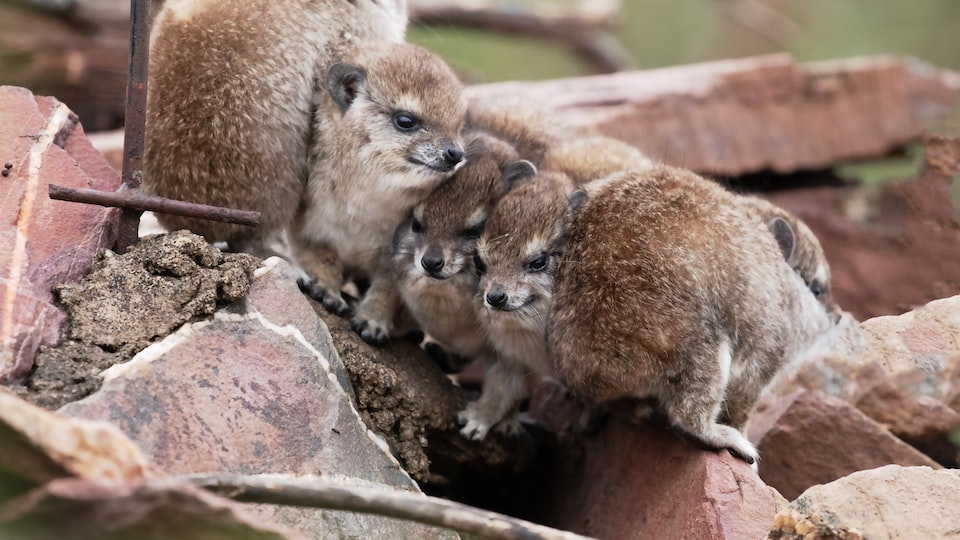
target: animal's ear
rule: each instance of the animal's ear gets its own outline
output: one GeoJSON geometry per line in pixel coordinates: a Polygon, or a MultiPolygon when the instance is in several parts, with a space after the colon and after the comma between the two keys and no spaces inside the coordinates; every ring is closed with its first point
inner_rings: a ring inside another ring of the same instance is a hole
{"type": "Polygon", "coordinates": [[[780,217],[775,217],[768,222],[768,227],[775,239],[786,261],[791,264],[794,255],[796,240],[796,236],[792,226],[784,219],[780,217]]]}
{"type": "Polygon", "coordinates": [[[538,173],[536,166],[531,162],[527,160],[519,160],[512,163],[505,168],[503,172],[503,180],[508,190],[512,188],[518,182],[534,177],[538,173]]]}
{"type": "Polygon", "coordinates": [[[569,205],[570,210],[575,210],[585,201],[587,197],[587,193],[581,189],[577,189],[568,197],[569,205]]]}
{"type": "Polygon", "coordinates": [[[332,97],[339,107],[341,112],[345,112],[353,102],[359,93],[360,89],[365,81],[367,75],[366,71],[361,67],[350,64],[339,63],[332,66],[327,74],[326,81],[326,86],[332,97]]]}

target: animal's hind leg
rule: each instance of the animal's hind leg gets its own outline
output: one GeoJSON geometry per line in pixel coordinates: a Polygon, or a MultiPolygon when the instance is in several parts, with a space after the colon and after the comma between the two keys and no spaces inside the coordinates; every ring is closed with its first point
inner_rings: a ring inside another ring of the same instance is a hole
{"type": "Polygon", "coordinates": [[[738,457],[751,464],[755,464],[759,458],[756,449],[741,432],[734,428],[717,422],[724,399],[732,358],[729,343],[723,340],[716,352],[716,358],[697,358],[701,362],[698,368],[684,373],[680,380],[669,393],[661,396],[661,403],[671,425],[707,447],[715,449],[725,448],[738,457]]]}

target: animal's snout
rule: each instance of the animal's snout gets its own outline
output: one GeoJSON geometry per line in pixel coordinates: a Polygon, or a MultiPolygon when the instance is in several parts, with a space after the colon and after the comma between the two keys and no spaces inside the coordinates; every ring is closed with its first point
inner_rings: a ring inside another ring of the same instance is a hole
{"type": "Polygon", "coordinates": [[[444,261],[442,257],[427,254],[422,257],[420,263],[423,269],[430,273],[436,273],[443,269],[444,265],[444,261]]]}
{"type": "Polygon", "coordinates": [[[444,146],[442,153],[442,156],[447,165],[454,166],[458,164],[463,160],[464,154],[463,148],[458,144],[451,142],[444,146]]]}
{"type": "Polygon", "coordinates": [[[499,309],[505,306],[509,297],[502,289],[495,289],[485,294],[485,302],[491,307],[499,309]]]}

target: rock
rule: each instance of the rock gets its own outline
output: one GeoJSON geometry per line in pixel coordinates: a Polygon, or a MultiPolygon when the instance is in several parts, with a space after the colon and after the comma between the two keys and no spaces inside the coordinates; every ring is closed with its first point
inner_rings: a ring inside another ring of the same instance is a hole
{"type": "Polygon", "coordinates": [[[133,443],[112,425],[102,422],[66,418],[33,406],[0,387],[0,446],[3,450],[3,457],[0,461],[0,502],[38,485],[60,478],[72,476],[90,480],[114,482],[136,482],[155,476],[147,460],[133,443]]]}
{"type": "Polygon", "coordinates": [[[811,487],[776,516],[775,525],[768,538],[772,540],[845,540],[912,538],[920,539],[951,538],[960,535],[960,471],[890,465],[858,472],[827,484],[811,487]]]}
{"type": "Polygon", "coordinates": [[[201,538],[205,540],[291,540],[305,538],[300,535],[252,520],[241,505],[213,495],[186,483],[167,479],[160,479],[137,483],[103,483],[74,478],[64,478],[53,481],[6,505],[0,505],[0,537],[36,540],[57,540],[65,538],[76,540],[120,540],[146,538],[201,538]]]}
{"type": "Polygon", "coordinates": [[[866,355],[871,358],[876,358],[888,372],[902,371],[917,367],[926,372],[933,372],[941,370],[949,357],[960,353],[960,295],[933,301],[918,309],[898,316],[877,317],[861,323],[861,329],[866,341],[866,355]]]}
{"type": "Polygon", "coordinates": [[[960,76],[953,72],[919,67],[916,60],[891,57],[870,57],[796,65],[789,55],[773,55],[633,72],[547,81],[498,83],[469,87],[471,98],[492,99],[523,97],[543,106],[549,114],[583,132],[594,132],[618,138],[638,147],[653,159],[714,175],[735,176],[769,169],[780,173],[833,167],[836,163],[884,155],[910,141],[918,140],[925,131],[923,122],[929,111],[942,114],[954,107],[960,94],[960,76]]]}
{"type": "Polygon", "coordinates": [[[117,174],[87,140],[76,116],[63,104],[52,98],[34,96],[26,89],[4,86],[0,90],[0,168],[10,162],[9,175],[0,179],[0,222],[8,224],[0,229],[0,383],[16,380],[30,372],[35,353],[41,345],[52,346],[59,341],[66,315],[54,305],[51,289],[55,285],[79,280],[86,272],[95,252],[113,243],[118,212],[96,206],[50,200],[47,195],[47,184],[54,183],[71,187],[115,190],[120,182],[117,174]]]}
{"type": "MultiPolygon", "coordinates": [[[[256,271],[251,291],[244,301],[217,311],[213,319],[190,323],[137,354],[129,363],[110,368],[100,392],[62,408],[59,412],[71,416],[111,421],[132,438],[157,465],[170,474],[222,472],[244,473],[339,474],[412,490],[419,489],[390,453],[384,440],[365,427],[345,388],[345,375],[328,334],[299,290],[289,264],[273,257],[256,271]]],[[[385,518],[344,512],[258,506],[250,509],[258,516],[320,538],[384,536],[428,538],[456,537],[451,532],[385,518]]]]}
{"type": "Polygon", "coordinates": [[[649,425],[633,425],[615,414],[600,433],[587,443],[582,459],[568,461],[565,470],[556,474],[556,484],[541,489],[542,496],[552,500],[547,513],[553,526],[600,538],[634,539],[647,538],[697,538],[730,539],[759,538],[766,534],[774,516],[785,502],[774,490],[765,485],[747,464],[733,457],[726,451],[717,452],[700,449],[666,428],[649,425]]]}
{"type": "Polygon", "coordinates": [[[801,389],[781,398],[776,407],[762,412],[768,417],[762,420],[751,419],[750,438],[757,443],[761,458],[759,465],[760,475],[766,483],[775,488],[785,497],[792,500],[812,485],[829,482],[857,471],[892,464],[908,466],[919,465],[941,468],[936,462],[896,437],[888,430],[843,400],[820,392],[801,389]]]}
{"type": "Polygon", "coordinates": [[[45,407],[56,408],[87,395],[101,386],[100,372],[116,363],[125,361],[157,339],[166,335],[182,324],[194,318],[212,314],[216,308],[238,300],[249,291],[250,276],[260,261],[246,254],[223,254],[200,237],[185,231],[175,233],[145,238],[121,257],[106,249],[96,256],[91,270],[80,283],[59,285],[55,290],[70,320],[68,339],[56,347],[41,347],[37,356],[35,369],[16,390],[27,399],[45,407]]]}

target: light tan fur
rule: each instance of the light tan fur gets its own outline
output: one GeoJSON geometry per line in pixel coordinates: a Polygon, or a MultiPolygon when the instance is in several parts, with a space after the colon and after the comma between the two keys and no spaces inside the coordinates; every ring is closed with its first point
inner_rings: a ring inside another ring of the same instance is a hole
{"type": "Polygon", "coordinates": [[[405,0],[332,0],[305,2],[298,0],[168,0],[154,21],[151,37],[143,188],[153,195],[212,205],[259,211],[262,220],[258,228],[159,214],[157,219],[168,229],[188,228],[212,241],[226,241],[233,250],[248,251],[264,257],[273,253],[269,246],[291,222],[304,193],[309,167],[312,108],[316,99],[316,85],[322,83],[330,66],[349,56],[361,45],[402,42],[407,22],[405,0]]]}
{"type": "Polygon", "coordinates": [[[591,187],[569,230],[563,264],[557,269],[554,304],[546,331],[552,365],[560,379],[579,397],[598,404],[626,398],[652,400],[675,428],[710,448],[727,448],[750,463],[757,461],[757,452],[740,431],[760,392],[782,365],[814,345],[832,326],[832,318],[786,261],[775,239],[744,206],[736,195],[688,171],[661,166],[651,170],[621,174],[591,187]]]}
{"type": "Polygon", "coordinates": [[[420,328],[450,353],[469,358],[491,358],[493,350],[473,310],[473,304],[479,280],[479,274],[474,262],[477,242],[495,201],[505,189],[503,177],[505,169],[519,160],[512,146],[495,138],[481,134],[467,134],[468,144],[465,165],[448,181],[432,192],[428,198],[414,208],[412,214],[397,230],[391,252],[394,275],[403,301],[420,328]]]}
{"type": "Polygon", "coordinates": [[[367,47],[348,65],[333,66],[325,84],[330,92],[321,92],[316,108],[311,167],[305,200],[294,223],[290,241],[297,259],[313,281],[306,289],[332,311],[344,314],[348,309],[340,294],[344,274],[370,279],[370,286],[351,323],[364,339],[381,345],[388,339],[400,300],[394,283],[389,277],[389,248],[394,232],[410,211],[462,165],[463,151],[459,136],[467,110],[459,80],[439,57],[418,46],[393,44],[378,48],[367,47]]]}

